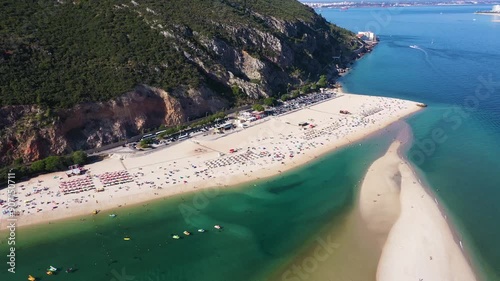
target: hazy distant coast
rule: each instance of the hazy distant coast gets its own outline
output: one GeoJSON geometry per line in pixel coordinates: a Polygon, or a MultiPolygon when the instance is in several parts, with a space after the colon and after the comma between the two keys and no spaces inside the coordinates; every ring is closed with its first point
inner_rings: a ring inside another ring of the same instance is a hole
{"type": "Polygon", "coordinates": [[[454,1],[421,1],[417,2],[413,1],[391,2],[373,1],[371,2],[361,1],[301,1],[302,3],[313,8],[332,8],[336,9],[355,8],[391,7],[402,7],[425,6],[451,6],[474,5],[489,5],[498,4],[498,1],[488,1],[479,3],[475,1],[464,1],[458,3],[454,1]]]}

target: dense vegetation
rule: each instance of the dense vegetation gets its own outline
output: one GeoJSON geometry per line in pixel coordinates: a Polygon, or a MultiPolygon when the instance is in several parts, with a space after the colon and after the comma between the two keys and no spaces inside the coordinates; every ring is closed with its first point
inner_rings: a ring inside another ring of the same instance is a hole
{"type": "MultiPolygon", "coordinates": [[[[277,18],[293,21],[311,21],[314,11],[293,0],[171,0],[167,1],[149,0],[132,1],[126,0],[79,0],[75,1],[37,0],[4,0],[0,5],[0,99],[0,106],[15,104],[37,104],[52,108],[69,107],[79,102],[108,100],[134,88],[138,84],[145,84],[171,90],[188,86],[195,87],[201,83],[212,85],[210,77],[182,54],[184,50],[192,51],[191,46],[210,54],[199,41],[200,36],[220,38],[234,46],[245,48],[244,39],[232,36],[220,26],[251,26],[268,32],[270,28],[258,15],[272,15],[277,18]],[[178,34],[184,39],[179,41],[178,34]]],[[[331,32],[338,35],[340,43],[348,43],[348,32],[330,25],[331,32]]],[[[247,48],[248,52],[263,56],[267,50],[254,50],[247,48]]],[[[224,93],[233,93],[228,88],[224,93]]]]}
{"type": "Polygon", "coordinates": [[[24,178],[31,177],[41,174],[59,171],[64,171],[70,166],[75,164],[82,165],[86,164],[88,162],[88,158],[86,153],[82,151],[74,151],[71,155],[65,156],[50,156],[44,159],[36,161],[30,164],[23,163],[21,159],[16,160],[12,165],[5,167],[0,168],[0,189],[3,184],[7,183],[7,177],[8,173],[11,169],[15,174],[15,181],[18,181],[24,178]]]}
{"type": "Polygon", "coordinates": [[[159,86],[168,89],[179,84],[198,84],[197,69],[180,56],[164,37],[152,31],[143,20],[130,12],[113,11],[111,3],[116,1],[81,1],[75,5],[68,4],[57,5],[55,1],[42,0],[38,1],[12,0],[2,2],[0,9],[2,20],[0,32],[0,53],[1,105],[12,104],[39,104],[58,107],[67,107],[79,102],[106,100],[130,90],[139,83],[159,86]],[[162,65],[168,65],[168,68],[160,69],[162,65]]]}

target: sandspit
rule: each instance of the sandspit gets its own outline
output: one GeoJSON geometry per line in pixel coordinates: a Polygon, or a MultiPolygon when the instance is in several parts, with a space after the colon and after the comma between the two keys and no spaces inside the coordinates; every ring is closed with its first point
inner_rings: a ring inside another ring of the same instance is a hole
{"type": "Polygon", "coordinates": [[[360,194],[360,209],[363,220],[366,224],[368,229],[372,231],[383,247],[377,270],[376,281],[387,281],[416,280],[420,281],[431,280],[440,280],[471,281],[476,280],[475,276],[460,247],[454,239],[452,232],[448,224],[433,197],[428,194],[408,164],[398,156],[399,139],[391,145],[387,153],[372,164],[365,177],[360,194]]]}

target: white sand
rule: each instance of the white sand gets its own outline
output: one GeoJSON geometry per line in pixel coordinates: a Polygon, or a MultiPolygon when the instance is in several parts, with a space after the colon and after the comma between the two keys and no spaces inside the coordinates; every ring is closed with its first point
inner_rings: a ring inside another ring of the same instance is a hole
{"type": "Polygon", "coordinates": [[[395,141],[389,148],[386,154],[374,162],[370,167],[363,181],[360,192],[359,204],[360,212],[363,221],[370,232],[375,236],[381,249],[386,241],[387,235],[398,218],[400,213],[400,185],[398,181],[399,173],[399,165],[401,161],[397,153],[400,143],[395,141]]]}
{"type": "Polygon", "coordinates": [[[430,281],[436,280],[443,281],[472,281],[476,279],[460,247],[455,241],[449,226],[440,211],[436,202],[426,191],[407,163],[402,162],[397,153],[398,143],[394,143],[385,156],[376,161],[370,168],[365,178],[360,195],[360,208],[363,219],[367,222],[368,228],[379,235],[381,241],[385,239],[384,234],[390,231],[383,248],[377,271],[377,281],[399,281],[403,280],[430,281]],[[401,190],[398,203],[393,197],[398,194],[399,185],[401,190]],[[399,172],[401,176],[401,184],[394,178],[399,172]],[[395,216],[400,215],[395,222],[395,216]]]}
{"type": "MultiPolygon", "coordinates": [[[[104,192],[89,191],[76,194],[63,195],[59,191],[59,182],[68,178],[61,172],[41,176],[22,183],[17,183],[18,209],[17,226],[46,222],[79,215],[88,215],[95,209],[106,210],[172,195],[212,187],[223,187],[274,175],[308,162],[327,152],[358,140],[388,125],[419,110],[415,102],[388,98],[347,94],[340,94],[339,97],[281,116],[267,118],[246,129],[238,129],[231,133],[220,135],[200,135],[180,143],[146,152],[133,151],[129,148],[113,149],[113,157],[88,166],[93,183],[98,187],[103,186],[95,176],[106,172],[127,170],[133,177],[133,182],[107,187],[104,192]],[[314,129],[309,128],[305,130],[296,125],[300,122],[308,122],[316,125],[314,129]],[[348,115],[338,114],[341,109],[348,110],[354,114],[348,115]],[[230,148],[238,149],[236,153],[228,154],[230,148]],[[46,189],[35,193],[33,188],[46,189]],[[368,112],[372,112],[370,116],[363,116],[368,112]],[[226,155],[220,156],[219,151],[226,155]],[[29,204],[24,201],[32,200],[29,204]]],[[[7,199],[6,190],[1,190],[0,198],[7,199]]],[[[0,225],[0,231],[8,223],[2,219],[0,225]]],[[[6,218],[8,214],[3,214],[0,218],[6,218]]]]}

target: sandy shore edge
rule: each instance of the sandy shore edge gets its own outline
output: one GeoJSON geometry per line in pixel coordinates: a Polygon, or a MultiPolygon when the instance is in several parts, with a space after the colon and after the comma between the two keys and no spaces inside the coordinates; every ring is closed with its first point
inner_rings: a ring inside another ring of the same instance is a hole
{"type": "Polygon", "coordinates": [[[455,241],[451,227],[444,217],[437,203],[427,191],[410,166],[399,154],[400,140],[396,140],[390,147],[385,155],[373,163],[366,175],[360,193],[360,208],[363,220],[374,234],[380,236],[379,241],[383,242],[382,252],[377,270],[376,280],[380,281],[419,280],[458,280],[468,281],[477,280],[463,250],[455,241]],[[400,200],[393,200],[396,195],[400,200]]]}
{"type": "MultiPolygon", "coordinates": [[[[64,209],[60,208],[55,210],[18,216],[17,227],[48,223],[53,223],[58,220],[73,218],[90,214],[94,209],[105,210],[112,210],[122,207],[135,205],[170,196],[203,190],[210,188],[219,188],[238,185],[274,176],[305,164],[325,154],[365,138],[399,120],[413,114],[422,108],[415,106],[416,102],[389,98],[355,95],[341,92],[341,97],[308,107],[286,115],[270,119],[243,131],[223,137],[213,141],[204,141],[190,140],[152,154],[140,157],[120,159],[111,158],[89,166],[93,173],[97,173],[112,170],[126,169],[132,173],[140,169],[150,169],[152,174],[159,167],[164,166],[168,163],[178,169],[182,169],[184,165],[192,165],[191,160],[206,161],[216,157],[214,153],[222,147],[233,147],[235,143],[262,145],[268,144],[268,149],[278,146],[290,146],[286,139],[281,142],[269,140],[288,134],[292,135],[297,141],[297,128],[289,124],[298,120],[314,120],[318,125],[318,132],[330,124],[331,119],[348,118],[337,114],[339,108],[348,108],[356,113],[357,107],[363,107],[368,103],[387,107],[391,103],[397,103],[400,108],[386,108],[372,117],[371,123],[360,128],[348,128],[345,134],[335,139],[331,136],[321,136],[314,140],[310,149],[292,159],[288,159],[280,163],[274,163],[263,164],[255,168],[237,167],[231,172],[223,171],[214,171],[212,178],[176,184],[166,188],[150,190],[146,189],[127,192],[123,189],[92,194],[92,199],[87,202],[64,209]],[[207,152],[199,154],[192,154],[193,149],[208,148],[207,152]],[[172,154],[171,159],[164,160],[167,154],[172,154]],[[157,162],[156,158],[163,158],[164,162],[157,162]]],[[[46,175],[33,179],[29,183],[41,181],[54,185],[53,177],[64,175],[60,172],[46,175]]],[[[150,174],[147,178],[155,179],[156,175],[150,174]]],[[[47,195],[46,200],[57,200],[47,195]]],[[[29,198],[20,196],[20,202],[29,198]]],[[[0,230],[6,230],[3,223],[0,230]]]]}

